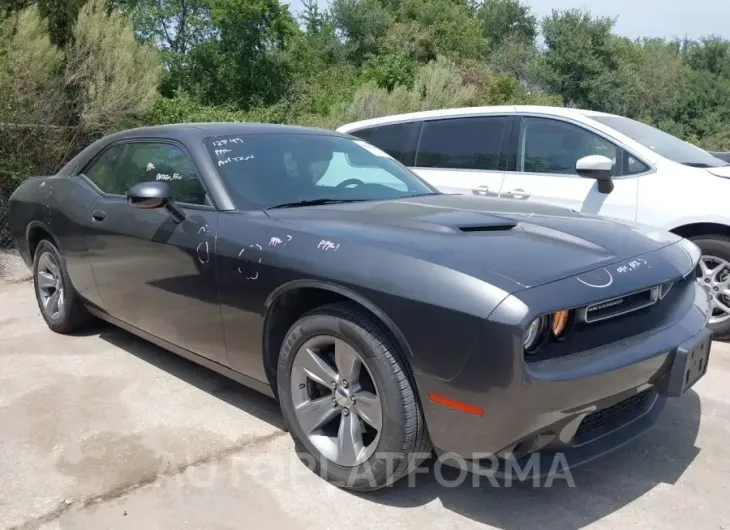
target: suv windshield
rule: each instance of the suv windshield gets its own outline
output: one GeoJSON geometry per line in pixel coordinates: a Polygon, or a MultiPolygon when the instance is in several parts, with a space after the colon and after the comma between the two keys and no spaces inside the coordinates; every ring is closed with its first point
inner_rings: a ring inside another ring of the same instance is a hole
{"type": "Polygon", "coordinates": [[[705,151],[691,144],[643,123],[627,118],[616,116],[609,116],[597,115],[590,118],[614,129],[640,143],[663,157],[678,163],[694,167],[709,168],[729,165],[705,151]]]}
{"type": "Polygon", "coordinates": [[[365,142],[341,137],[315,134],[263,134],[217,137],[206,140],[206,146],[221,178],[238,209],[262,209],[286,205],[293,207],[340,202],[395,199],[412,196],[439,193],[429,185],[385,153],[365,142]]]}

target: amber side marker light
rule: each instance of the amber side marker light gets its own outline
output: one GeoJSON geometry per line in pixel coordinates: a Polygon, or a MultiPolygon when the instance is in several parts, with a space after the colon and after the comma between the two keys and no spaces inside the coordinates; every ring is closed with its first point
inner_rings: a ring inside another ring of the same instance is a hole
{"type": "Polygon", "coordinates": [[[433,393],[429,393],[429,397],[431,401],[440,405],[468,414],[476,416],[483,416],[484,410],[476,406],[433,393]]]}
{"type": "Polygon", "coordinates": [[[561,338],[565,332],[567,328],[569,320],[569,311],[565,310],[557,311],[552,314],[551,328],[553,335],[557,338],[561,338]]]}

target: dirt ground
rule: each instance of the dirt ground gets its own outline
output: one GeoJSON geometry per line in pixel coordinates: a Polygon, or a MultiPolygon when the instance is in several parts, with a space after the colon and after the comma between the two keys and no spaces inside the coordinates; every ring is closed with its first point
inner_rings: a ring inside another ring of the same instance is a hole
{"type": "Polygon", "coordinates": [[[730,439],[730,344],[715,343],[708,374],[684,397],[669,403],[658,426],[623,448],[572,473],[575,487],[557,479],[551,487],[536,487],[530,482],[497,487],[484,480],[476,488],[469,479],[454,488],[442,484],[459,472],[425,468],[410,487],[407,480],[372,495],[353,495],[330,486],[299,464],[275,402],[120,330],[105,325],[81,336],[60,336],[48,331],[39,314],[30,283],[0,283],[0,527],[65,529],[240,528],[491,528],[510,529],[633,528],[730,529],[730,461],[726,440],[730,439]]]}

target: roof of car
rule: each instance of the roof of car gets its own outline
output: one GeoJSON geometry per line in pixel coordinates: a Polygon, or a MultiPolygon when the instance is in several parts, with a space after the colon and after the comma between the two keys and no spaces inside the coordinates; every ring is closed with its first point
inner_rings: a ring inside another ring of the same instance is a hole
{"type": "Polygon", "coordinates": [[[290,125],[259,123],[227,122],[203,122],[199,123],[183,123],[141,127],[122,131],[113,135],[120,138],[135,137],[162,137],[171,136],[176,137],[194,135],[202,137],[253,134],[273,134],[332,135],[341,136],[341,134],[334,131],[323,129],[290,125]]]}
{"type": "Polygon", "coordinates": [[[608,114],[582,109],[560,107],[519,105],[510,105],[508,106],[488,106],[441,109],[394,115],[364,120],[347,124],[338,128],[338,132],[347,132],[371,126],[416,120],[463,116],[470,116],[496,114],[532,113],[566,117],[590,117],[608,114]]]}

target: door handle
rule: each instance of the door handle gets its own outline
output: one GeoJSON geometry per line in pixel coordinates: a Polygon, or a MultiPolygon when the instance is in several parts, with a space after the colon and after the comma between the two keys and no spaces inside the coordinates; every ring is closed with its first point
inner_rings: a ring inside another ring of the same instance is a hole
{"type": "Polygon", "coordinates": [[[511,198],[519,200],[526,200],[530,198],[530,194],[521,188],[518,188],[505,193],[505,197],[511,198]]]}
{"type": "Polygon", "coordinates": [[[92,213],[92,219],[97,222],[100,222],[104,220],[106,216],[107,215],[105,211],[98,210],[94,210],[92,213]]]}
{"type": "Polygon", "coordinates": [[[488,186],[484,185],[473,188],[472,189],[472,193],[475,195],[482,196],[486,196],[497,197],[498,195],[497,193],[492,191],[488,186]]]}

